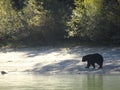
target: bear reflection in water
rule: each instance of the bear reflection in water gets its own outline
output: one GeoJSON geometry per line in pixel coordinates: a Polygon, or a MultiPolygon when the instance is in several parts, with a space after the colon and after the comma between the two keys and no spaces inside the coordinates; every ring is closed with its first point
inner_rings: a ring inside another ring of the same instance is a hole
{"type": "Polygon", "coordinates": [[[103,67],[103,63],[104,59],[103,61],[103,56],[97,53],[93,54],[89,54],[84,56],[83,55],[82,62],[87,62],[87,64],[86,68],[90,68],[88,67],[93,66],[94,69],[95,67],[95,63],[99,65],[99,66],[98,70],[99,69],[103,67]]]}

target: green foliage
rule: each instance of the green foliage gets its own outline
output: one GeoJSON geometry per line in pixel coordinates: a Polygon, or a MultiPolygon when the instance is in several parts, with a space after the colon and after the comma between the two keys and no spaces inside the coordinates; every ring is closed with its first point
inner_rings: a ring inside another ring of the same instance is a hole
{"type": "Polygon", "coordinates": [[[120,4],[116,1],[118,0],[112,0],[108,2],[106,2],[108,3],[104,2],[104,6],[102,10],[102,14],[103,18],[101,19],[101,23],[104,23],[100,26],[105,26],[101,28],[104,30],[104,35],[103,35],[105,39],[106,39],[115,43],[120,43],[120,24],[119,26],[120,20],[120,4]]]}
{"type": "Polygon", "coordinates": [[[0,15],[0,38],[4,38],[4,40],[9,39],[13,36],[11,35],[17,32],[16,30],[17,30],[22,27],[23,27],[23,26],[19,18],[17,17],[19,17],[19,13],[17,13],[14,9],[13,11],[12,6],[9,0],[1,0],[0,3],[0,7],[1,5],[0,10],[1,14],[0,15]]]}
{"type": "Polygon", "coordinates": [[[43,5],[45,10],[47,10],[47,14],[46,21],[45,25],[42,27],[43,31],[43,35],[46,41],[52,41],[63,40],[64,38],[66,25],[66,21],[69,15],[71,9],[68,6],[70,3],[67,3],[67,1],[68,0],[63,1],[65,0],[43,0],[43,5]],[[66,2],[67,4],[66,6],[66,2]]]}
{"type": "Polygon", "coordinates": [[[67,36],[70,40],[72,36],[74,39],[79,38],[79,40],[98,41],[107,41],[116,43],[120,43],[120,24],[119,26],[120,20],[120,1],[118,0],[0,0],[0,44],[7,43],[14,43],[19,44],[17,43],[32,44],[41,44],[44,42],[51,42],[60,41],[66,39],[65,36],[67,36]]]}
{"type": "Polygon", "coordinates": [[[80,39],[84,38],[85,39],[93,39],[94,33],[95,32],[96,32],[95,28],[97,27],[97,23],[99,22],[95,22],[98,20],[98,16],[100,15],[102,4],[102,0],[96,0],[98,1],[90,0],[75,0],[75,3],[76,7],[73,11],[73,13],[71,17],[71,19],[68,23],[68,25],[69,29],[67,30],[69,34],[69,36],[73,36],[72,37],[76,36],[80,38],[80,39]]]}
{"type": "Polygon", "coordinates": [[[16,10],[20,10],[24,8],[25,7],[28,0],[11,0],[12,7],[16,10]]]}
{"type": "Polygon", "coordinates": [[[0,3],[1,6],[0,11],[1,12],[0,19],[0,37],[4,39],[2,40],[5,42],[14,42],[35,43],[51,42],[52,41],[63,40],[64,38],[66,25],[66,21],[68,17],[69,14],[70,16],[70,12],[72,9],[70,5],[73,5],[72,0],[67,0],[63,1],[59,0],[54,0],[54,3],[53,0],[16,0],[1,0],[0,3]]]}
{"type": "Polygon", "coordinates": [[[114,3],[113,4],[113,0],[107,2],[103,0],[75,0],[75,2],[76,8],[74,9],[70,19],[67,24],[68,25],[68,29],[66,30],[68,33],[68,37],[77,37],[82,40],[87,40],[99,42],[112,42],[120,43],[120,25],[119,27],[120,19],[120,7],[119,3],[114,1],[114,3]],[[117,42],[116,41],[117,39],[117,42]]]}
{"type": "Polygon", "coordinates": [[[16,11],[16,9],[13,9],[12,2],[9,1],[11,0],[1,0],[0,3],[1,7],[0,10],[1,14],[0,17],[0,38],[2,38],[4,42],[13,42],[11,41],[16,42],[16,41],[18,42],[22,40],[26,40],[25,39],[30,37],[32,32],[38,32],[38,28],[36,27],[39,27],[43,25],[45,21],[46,16],[46,12],[43,8],[42,3],[39,3],[39,5],[36,4],[38,3],[34,0],[29,0],[26,6],[27,7],[25,7],[21,10],[20,11],[16,11]]]}

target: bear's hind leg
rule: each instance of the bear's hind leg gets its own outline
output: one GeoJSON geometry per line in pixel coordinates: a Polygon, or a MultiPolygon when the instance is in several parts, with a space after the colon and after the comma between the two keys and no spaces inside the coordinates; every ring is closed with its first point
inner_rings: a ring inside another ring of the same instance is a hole
{"type": "Polygon", "coordinates": [[[101,69],[102,67],[102,65],[100,65],[98,69],[101,69]]]}
{"type": "Polygon", "coordinates": [[[99,65],[98,63],[99,67],[98,69],[104,68],[103,67],[103,63],[102,61],[99,65]]]}
{"type": "Polygon", "coordinates": [[[95,68],[95,63],[90,64],[94,67],[92,68],[95,68]]]}

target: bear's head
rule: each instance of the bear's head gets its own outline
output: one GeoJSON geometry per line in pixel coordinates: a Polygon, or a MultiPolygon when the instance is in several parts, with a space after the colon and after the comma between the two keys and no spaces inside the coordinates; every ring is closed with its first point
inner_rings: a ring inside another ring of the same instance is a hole
{"type": "Polygon", "coordinates": [[[83,56],[82,58],[82,62],[83,62],[87,61],[86,56],[83,56]]]}

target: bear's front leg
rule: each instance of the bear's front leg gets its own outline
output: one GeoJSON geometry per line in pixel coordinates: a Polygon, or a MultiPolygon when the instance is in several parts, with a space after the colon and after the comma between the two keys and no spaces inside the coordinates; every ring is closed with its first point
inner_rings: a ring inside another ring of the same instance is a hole
{"type": "Polygon", "coordinates": [[[84,68],[89,68],[90,67],[90,63],[87,63],[87,66],[84,68]]]}

